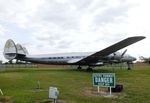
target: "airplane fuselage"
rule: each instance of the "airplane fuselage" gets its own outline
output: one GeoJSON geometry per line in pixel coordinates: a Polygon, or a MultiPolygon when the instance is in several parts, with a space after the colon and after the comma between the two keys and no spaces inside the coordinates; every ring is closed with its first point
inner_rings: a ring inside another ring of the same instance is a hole
{"type": "MultiPolygon", "coordinates": [[[[87,57],[88,56],[93,54],[94,53],[96,52],[75,52],[73,53],[62,53],[52,54],[36,55],[27,55],[24,57],[20,57],[19,55],[17,59],[21,60],[35,63],[49,64],[66,65],[70,64],[74,65],[78,65],[77,63],[73,63],[70,61],[80,60],[87,57]]],[[[85,63],[81,63],[80,65],[102,65],[104,63],[114,63],[127,62],[131,62],[136,60],[136,58],[131,56],[127,54],[124,55],[121,59],[120,61],[121,53],[117,52],[114,55],[114,53],[104,57],[103,58],[99,57],[98,56],[99,60],[97,62],[97,63],[92,64],[94,63],[89,64],[85,63]]]]}

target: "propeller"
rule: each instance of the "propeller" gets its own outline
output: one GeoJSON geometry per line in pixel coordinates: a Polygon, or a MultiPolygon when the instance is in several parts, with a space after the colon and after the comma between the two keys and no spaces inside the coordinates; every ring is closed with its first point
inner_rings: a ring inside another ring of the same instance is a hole
{"type": "MultiPolygon", "coordinates": [[[[127,50],[128,49],[124,50],[124,52],[120,55],[119,62],[121,62],[121,60],[127,51],[127,50]]],[[[117,53],[113,53],[113,60],[115,58],[116,54],[117,53]]]]}
{"type": "Polygon", "coordinates": [[[121,58],[123,58],[123,57],[127,51],[127,49],[121,54],[121,58]]]}
{"type": "Polygon", "coordinates": [[[121,69],[123,64],[121,63],[123,63],[122,60],[123,57],[127,51],[127,50],[126,48],[122,54],[121,53],[120,59],[121,60],[119,60],[121,65],[120,66],[121,69]]]}
{"type": "MultiPolygon", "coordinates": [[[[133,65],[133,62],[127,62],[128,70],[130,70],[133,65]]],[[[127,48],[122,54],[120,59],[121,65],[121,69],[122,67],[122,60],[121,60],[127,51],[127,48]]]]}
{"type": "Polygon", "coordinates": [[[120,68],[122,68],[122,63],[123,61],[122,60],[124,56],[127,51],[127,49],[123,51],[120,55],[119,57],[116,53],[113,53],[113,55],[111,59],[111,63],[120,63],[120,65],[121,63],[120,68]],[[116,58],[116,59],[115,60],[115,58],[116,58]],[[117,59],[119,60],[116,60],[117,59]]]}

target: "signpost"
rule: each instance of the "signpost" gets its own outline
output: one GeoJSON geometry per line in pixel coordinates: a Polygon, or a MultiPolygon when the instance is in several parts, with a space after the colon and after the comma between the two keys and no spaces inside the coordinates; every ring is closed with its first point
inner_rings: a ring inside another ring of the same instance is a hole
{"type": "Polygon", "coordinates": [[[99,94],[99,89],[100,85],[102,87],[110,87],[110,96],[111,94],[111,88],[114,88],[115,86],[115,73],[93,73],[93,85],[98,87],[98,92],[99,94]]]}

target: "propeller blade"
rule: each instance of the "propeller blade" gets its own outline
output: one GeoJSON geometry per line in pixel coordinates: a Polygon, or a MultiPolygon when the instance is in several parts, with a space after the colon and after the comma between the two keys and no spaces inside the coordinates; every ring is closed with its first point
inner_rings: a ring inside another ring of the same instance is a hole
{"type": "Polygon", "coordinates": [[[127,51],[127,49],[121,54],[121,59],[127,51]]]}

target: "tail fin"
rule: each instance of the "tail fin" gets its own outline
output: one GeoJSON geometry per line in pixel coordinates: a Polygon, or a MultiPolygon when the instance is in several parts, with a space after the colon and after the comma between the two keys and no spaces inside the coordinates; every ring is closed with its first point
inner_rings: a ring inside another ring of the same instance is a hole
{"type": "Polygon", "coordinates": [[[17,55],[20,55],[25,56],[27,52],[26,53],[26,49],[21,46],[20,44],[16,44],[17,51],[17,55]]]}
{"type": "Polygon", "coordinates": [[[9,39],[8,41],[7,39],[4,49],[4,53],[3,53],[5,58],[9,60],[12,60],[17,58],[21,56],[22,57],[23,55],[23,57],[27,55],[28,53],[25,47],[23,47],[19,44],[15,44],[13,40],[9,39]]]}

